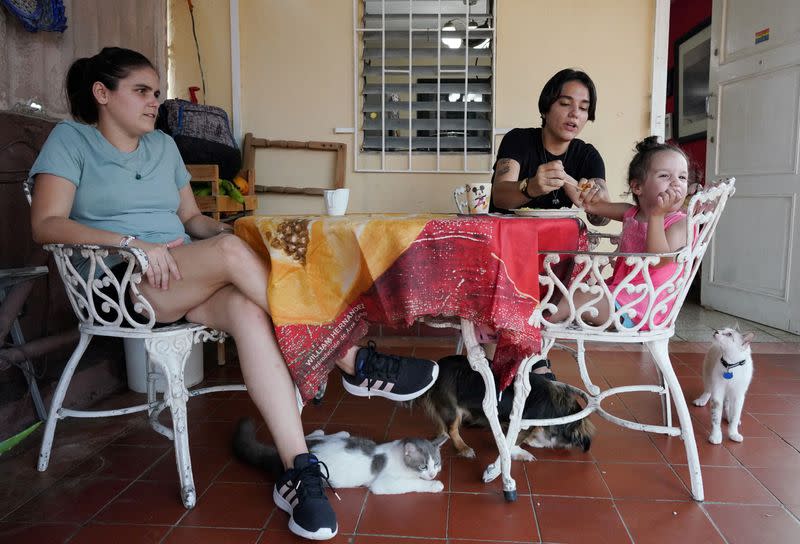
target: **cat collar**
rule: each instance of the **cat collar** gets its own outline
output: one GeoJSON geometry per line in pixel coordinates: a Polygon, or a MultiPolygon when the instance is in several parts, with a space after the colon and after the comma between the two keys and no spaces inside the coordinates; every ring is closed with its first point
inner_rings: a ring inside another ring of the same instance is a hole
{"type": "Polygon", "coordinates": [[[746,359],[735,363],[729,363],[722,358],[719,360],[726,370],[723,373],[723,377],[726,379],[732,379],[733,375],[731,369],[740,366],[744,365],[746,363],[746,359]]]}

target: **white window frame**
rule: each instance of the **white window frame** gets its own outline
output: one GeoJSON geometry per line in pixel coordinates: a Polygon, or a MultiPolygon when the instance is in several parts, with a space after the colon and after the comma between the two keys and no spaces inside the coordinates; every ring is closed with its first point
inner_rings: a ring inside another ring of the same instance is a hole
{"type": "MultiPolygon", "coordinates": [[[[364,33],[382,32],[382,58],[381,67],[385,67],[386,35],[386,4],[393,0],[381,0],[383,20],[380,28],[362,28],[359,23],[360,6],[366,7],[366,0],[353,0],[353,57],[354,77],[353,96],[354,128],[353,163],[355,172],[416,173],[492,173],[491,166],[484,169],[470,169],[470,156],[488,156],[487,164],[491,164],[495,153],[496,113],[495,94],[497,43],[496,37],[497,17],[496,0],[487,0],[491,5],[492,26],[484,31],[491,31],[491,108],[489,136],[490,144],[488,152],[478,151],[468,151],[468,142],[467,118],[468,102],[464,101],[464,123],[461,169],[442,167],[442,151],[440,143],[441,131],[441,111],[437,106],[436,151],[419,151],[415,154],[411,144],[412,134],[411,126],[414,101],[410,100],[412,92],[412,79],[408,77],[408,99],[409,145],[407,151],[386,151],[386,129],[381,130],[381,151],[361,151],[362,143],[365,138],[363,125],[364,117],[361,106],[364,96],[361,86],[362,76],[362,61],[359,54],[362,49],[364,33]],[[435,169],[412,169],[413,155],[435,155],[435,169]],[[380,168],[367,168],[360,165],[361,154],[380,153],[380,168]],[[387,167],[387,154],[396,156],[407,154],[407,168],[402,169],[387,167]]],[[[381,79],[381,120],[386,120],[386,73],[410,73],[412,58],[412,32],[426,30],[409,28],[409,70],[384,69],[381,79]]],[[[441,44],[443,20],[441,6],[442,0],[438,0],[437,42],[439,49],[437,56],[437,96],[441,96],[440,87],[442,78],[449,74],[441,71],[441,44]]],[[[469,74],[469,47],[464,47],[464,70],[457,71],[464,76],[466,97],[469,74]]],[[[470,18],[470,2],[464,2],[466,20],[470,18]]],[[[414,0],[409,0],[409,22],[412,18],[414,0]]],[[[468,43],[470,30],[467,26],[465,42],[468,43]]],[[[454,153],[446,153],[450,157],[454,157],[454,153]]]]}

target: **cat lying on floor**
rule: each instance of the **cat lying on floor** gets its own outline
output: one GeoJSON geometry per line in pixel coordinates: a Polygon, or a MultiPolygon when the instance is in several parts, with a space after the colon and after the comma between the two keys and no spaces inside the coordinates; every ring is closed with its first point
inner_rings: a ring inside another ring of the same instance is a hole
{"type": "MultiPolygon", "coordinates": [[[[466,356],[454,355],[438,360],[439,376],[433,387],[413,403],[424,407],[439,428],[441,434],[450,437],[460,456],[473,458],[476,454],[464,441],[459,432],[462,423],[485,427],[489,426],[482,407],[485,388],[483,380],[479,374],[471,369],[466,356]]],[[[523,443],[535,447],[561,448],[566,447],[578,447],[585,451],[589,450],[596,427],[586,418],[564,425],[536,427],[520,431],[516,445],[511,449],[512,459],[532,462],[535,456],[520,447],[523,443]]],[[[562,383],[549,380],[539,374],[530,373],[531,390],[523,411],[523,419],[544,419],[564,416],[579,412],[582,408],[571,391],[562,383]]],[[[498,408],[498,415],[501,423],[508,423],[514,396],[513,385],[504,390],[498,408]]]]}
{"type": "Polygon", "coordinates": [[[712,427],[708,440],[713,444],[720,444],[722,440],[721,423],[723,412],[728,423],[728,437],[734,442],[743,442],[743,437],[739,432],[739,425],[746,392],[753,377],[753,363],[750,345],[755,333],[741,334],[738,330],[730,328],[714,331],[712,344],[704,359],[703,371],[704,393],[692,402],[696,406],[704,406],[711,399],[711,421],[712,427]]]}
{"type": "MultiPolygon", "coordinates": [[[[442,482],[435,479],[442,468],[440,448],[448,437],[440,437],[433,441],[415,438],[403,439],[380,444],[365,438],[355,437],[344,431],[328,435],[321,430],[317,430],[306,436],[306,443],[310,453],[328,468],[330,485],[335,488],[368,487],[373,494],[399,494],[411,492],[440,493],[444,487],[442,482]]],[[[275,446],[262,443],[256,438],[254,422],[250,418],[240,419],[233,441],[233,450],[237,457],[248,464],[266,470],[277,477],[285,471],[275,446]]]]}

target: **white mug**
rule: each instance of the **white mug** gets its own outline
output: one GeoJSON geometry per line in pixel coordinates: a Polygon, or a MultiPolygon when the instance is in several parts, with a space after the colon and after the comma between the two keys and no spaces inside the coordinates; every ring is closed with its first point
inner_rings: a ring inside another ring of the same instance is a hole
{"type": "Polygon", "coordinates": [[[324,195],[326,210],[327,214],[333,216],[340,216],[345,215],[349,197],[349,188],[339,188],[341,189],[329,190],[325,190],[324,195]]]}
{"type": "Polygon", "coordinates": [[[486,182],[480,183],[471,183],[460,186],[455,189],[453,194],[458,213],[465,214],[487,214],[489,210],[489,205],[491,189],[491,183],[486,182]]]}

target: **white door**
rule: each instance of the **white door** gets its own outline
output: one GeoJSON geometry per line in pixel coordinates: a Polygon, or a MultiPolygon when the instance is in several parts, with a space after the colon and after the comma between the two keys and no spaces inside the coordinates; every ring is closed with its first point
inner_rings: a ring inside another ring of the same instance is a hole
{"type": "Polygon", "coordinates": [[[701,299],[705,306],[784,330],[800,334],[800,239],[797,196],[800,189],[798,155],[800,116],[800,2],[796,0],[713,0],[709,88],[711,93],[708,127],[706,180],[736,176],[736,192],[723,214],[703,265],[701,299]]]}

